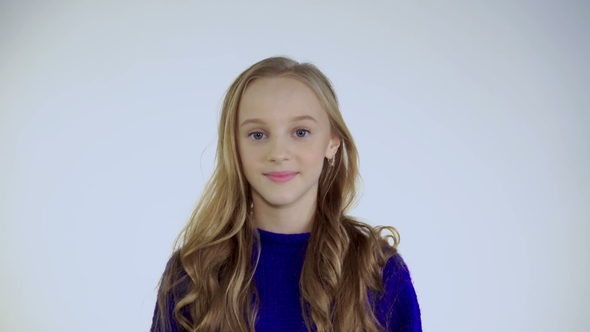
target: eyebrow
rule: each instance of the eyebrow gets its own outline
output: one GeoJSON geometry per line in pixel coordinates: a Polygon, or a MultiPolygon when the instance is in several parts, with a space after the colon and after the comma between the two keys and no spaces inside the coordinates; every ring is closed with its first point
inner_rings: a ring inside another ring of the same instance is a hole
{"type": "MultiPolygon", "coordinates": [[[[294,122],[304,120],[309,120],[313,121],[317,123],[317,120],[312,117],[308,115],[304,115],[300,116],[292,117],[291,122],[294,122]]],[[[262,119],[258,118],[251,118],[253,119],[248,119],[242,122],[243,123],[239,126],[242,127],[247,124],[252,123],[263,124],[265,123],[262,119]]]]}

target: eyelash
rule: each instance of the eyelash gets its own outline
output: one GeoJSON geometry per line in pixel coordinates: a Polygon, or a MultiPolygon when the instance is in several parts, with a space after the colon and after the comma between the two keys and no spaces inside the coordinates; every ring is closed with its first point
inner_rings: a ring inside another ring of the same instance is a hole
{"type": "MultiPolygon", "coordinates": [[[[304,128],[298,128],[300,129],[296,129],[295,132],[302,131],[308,132],[307,133],[307,135],[302,137],[296,137],[299,138],[306,138],[311,132],[308,130],[304,128]]],[[[259,133],[263,133],[259,131],[254,131],[247,136],[250,137],[254,134],[259,133]]],[[[253,139],[256,141],[260,141],[262,139],[253,139]]]]}

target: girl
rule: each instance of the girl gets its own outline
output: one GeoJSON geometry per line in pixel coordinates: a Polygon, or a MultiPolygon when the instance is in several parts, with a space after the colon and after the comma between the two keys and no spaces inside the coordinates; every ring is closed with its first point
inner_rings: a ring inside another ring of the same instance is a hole
{"type": "Polygon", "coordinates": [[[174,251],[161,278],[151,331],[421,331],[420,310],[408,269],[396,249],[399,242],[399,235],[394,227],[373,227],[346,214],[356,202],[356,185],[359,179],[358,156],[354,141],[340,113],[337,98],[329,80],[313,64],[296,62],[286,57],[273,57],[258,62],[239,75],[227,91],[221,112],[215,169],[188,223],[177,240],[174,251]],[[382,237],[384,229],[392,233],[382,237]]]}

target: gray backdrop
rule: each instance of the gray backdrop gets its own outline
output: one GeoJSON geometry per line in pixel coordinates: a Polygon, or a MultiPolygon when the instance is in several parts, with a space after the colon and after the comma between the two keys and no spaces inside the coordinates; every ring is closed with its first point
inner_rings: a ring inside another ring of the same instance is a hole
{"type": "Polygon", "coordinates": [[[13,1],[0,6],[0,331],[146,331],[150,326],[156,286],[176,235],[187,220],[213,164],[218,113],[224,91],[240,72],[265,56],[284,55],[317,64],[335,84],[344,116],[360,148],[364,195],[353,214],[375,224],[397,226],[402,236],[400,250],[411,270],[421,306],[425,331],[589,331],[590,189],[589,3],[566,1],[456,1],[452,2],[380,1],[357,3],[337,1],[275,3],[257,1],[204,3],[173,1],[138,5],[115,3],[75,4],[13,1]]]}

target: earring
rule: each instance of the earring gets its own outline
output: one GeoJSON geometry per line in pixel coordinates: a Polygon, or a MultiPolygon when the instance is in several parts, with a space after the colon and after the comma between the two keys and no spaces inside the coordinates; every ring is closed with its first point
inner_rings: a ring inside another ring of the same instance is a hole
{"type": "Polygon", "coordinates": [[[335,157],[334,157],[330,159],[328,159],[329,166],[334,166],[335,161],[335,157]]]}

